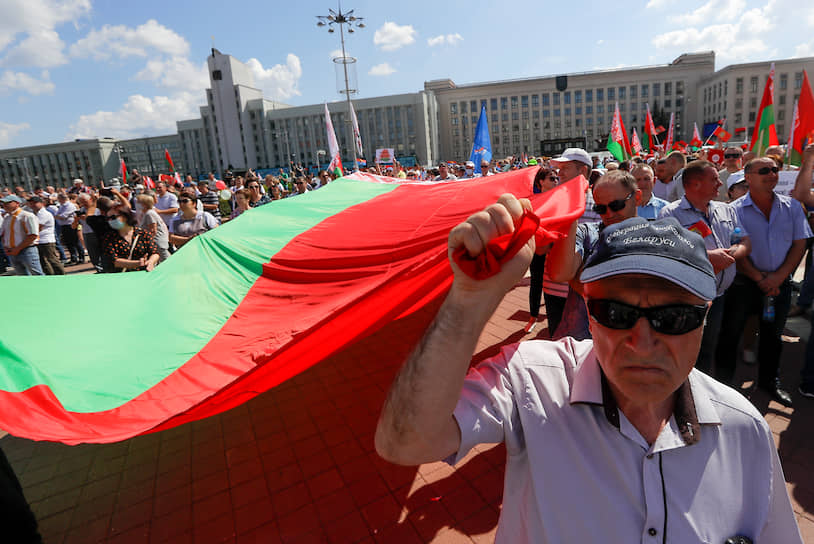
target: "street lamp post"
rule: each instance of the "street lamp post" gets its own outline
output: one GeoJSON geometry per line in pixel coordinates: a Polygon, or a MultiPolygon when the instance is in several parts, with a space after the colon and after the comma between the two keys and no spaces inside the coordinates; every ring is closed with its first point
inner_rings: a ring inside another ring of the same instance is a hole
{"type": "Polygon", "coordinates": [[[344,25],[348,25],[348,33],[354,33],[355,31],[353,27],[362,28],[366,27],[363,21],[364,18],[355,16],[353,9],[343,13],[341,9],[341,2],[339,2],[337,12],[329,8],[329,15],[325,16],[317,16],[318,20],[317,26],[323,27],[327,26],[329,34],[334,32],[333,24],[335,24],[339,27],[340,31],[342,54],[342,62],[344,74],[345,92],[347,104],[347,114],[346,123],[348,125],[348,132],[351,136],[349,139],[349,146],[351,150],[353,170],[358,170],[356,151],[355,136],[353,133],[352,118],[352,108],[351,103],[348,73],[348,58],[345,51],[344,30],[344,25]]]}

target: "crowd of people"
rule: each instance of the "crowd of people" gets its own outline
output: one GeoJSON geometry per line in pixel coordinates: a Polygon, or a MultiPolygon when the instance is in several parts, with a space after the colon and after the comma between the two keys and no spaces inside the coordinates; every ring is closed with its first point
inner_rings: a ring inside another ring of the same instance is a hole
{"type": "Polygon", "coordinates": [[[211,172],[207,179],[195,181],[189,175],[183,183],[160,181],[151,189],[138,170],[133,170],[125,183],[115,178],[100,187],[87,186],[82,179],[74,179],[71,187],[37,187],[30,193],[21,186],[0,189],[0,236],[3,242],[0,248],[0,275],[12,266],[16,275],[64,275],[66,267],[83,264],[87,259],[99,273],[125,272],[131,270],[152,270],[192,238],[235,218],[248,209],[318,189],[335,179],[336,175],[323,170],[312,178],[303,175],[279,177],[268,175],[261,179],[251,169],[244,175],[224,174],[224,180],[217,180],[211,172]]]}

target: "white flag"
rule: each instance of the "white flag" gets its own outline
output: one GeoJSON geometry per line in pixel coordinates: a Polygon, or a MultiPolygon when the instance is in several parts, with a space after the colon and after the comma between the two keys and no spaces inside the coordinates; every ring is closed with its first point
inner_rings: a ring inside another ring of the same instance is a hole
{"type": "Polygon", "coordinates": [[[351,101],[350,101],[350,109],[352,124],[353,131],[357,153],[361,157],[364,155],[358,122],[356,114],[351,101]]]}
{"type": "Polygon", "coordinates": [[[326,102],[325,105],[325,110],[326,128],[329,151],[331,159],[328,170],[333,171],[338,167],[342,172],[342,166],[339,148],[329,111],[326,102]]]}

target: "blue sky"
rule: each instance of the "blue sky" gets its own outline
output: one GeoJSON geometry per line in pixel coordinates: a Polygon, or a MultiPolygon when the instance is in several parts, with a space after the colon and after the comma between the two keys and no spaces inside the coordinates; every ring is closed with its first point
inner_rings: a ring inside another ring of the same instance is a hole
{"type": "MultiPolygon", "coordinates": [[[[0,5],[0,148],[53,143],[80,137],[133,137],[174,133],[176,120],[197,117],[208,81],[204,63],[214,40],[217,49],[250,64],[266,97],[297,105],[339,100],[331,55],[340,47],[339,36],[316,26],[316,17],[337,6],[330,2],[314,2],[177,0],[126,2],[107,0],[1,0],[0,5]]],[[[383,2],[360,0],[344,5],[365,18],[366,27],[347,39],[348,54],[356,56],[360,98],[421,90],[426,79],[449,78],[458,84],[670,62],[681,53],[715,49],[717,69],[732,63],[814,55],[814,4],[795,0],[689,0],[680,11],[671,0],[651,0],[629,4],[589,2],[550,3],[537,1],[383,2]]]]}

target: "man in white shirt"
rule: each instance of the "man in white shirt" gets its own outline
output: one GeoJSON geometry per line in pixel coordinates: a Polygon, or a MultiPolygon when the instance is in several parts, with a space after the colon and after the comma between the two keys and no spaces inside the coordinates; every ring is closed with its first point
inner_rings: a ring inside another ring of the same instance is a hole
{"type": "MultiPolygon", "coordinates": [[[[683,228],[673,217],[652,222],[636,217],[605,228],[581,275],[590,316],[592,340],[529,341],[505,347],[501,354],[468,370],[480,333],[505,295],[523,277],[535,249],[532,236],[496,275],[480,281],[465,274],[452,257],[453,283],[435,319],[395,379],[382,410],[374,439],[378,454],[393,463],[412,465],[442,460],[455,464],[479,443],[505,442],[507,454],[503,501],[495,542],[508,543],[618,542],[802,542],[790,502],[771,429],[751,403],[736,392],[693,368],[708,307],[716,292],[715,277],[701,237],[683,228]]],[[[491,240],[514,233],[530,203],[507,195],[450,231],[448,255],[464,248],[464,258],[477,259],[491,240]]]]}
{"type": "Polygon", "coordinates": [[[58,208],[55,217],[58,230],[58,234],[61,238],[63,247],[67,250],[70,256],[70,264],[74,265],[79,264],[84,261],[84,253],[80,245],[77,231],[74,227],[74,222],[76,218],[77,207],[70,201],[65,193],[58,194],[58,208]]]}
{"type": "Polygon", "coordinates": [[[686,163],[686,159],[680,151],[673,151],[665,159],[660,159],[656,162],[655,173],[657,180],[653,187],[652,194],[668,202],[672,202],[680,199],[684,194],[684,190],[681,176],[686,163]]]}
{"type": "Polygon", "coordinates": [[[0,228],[0,237],[6,254],[15,270],[17,275],[44,275],[35,244],[38,238],[39,224],[33,214],[22,209],[23,199],[16,195],[8,195],[0,200],[6,213],[0,228]]]}
{"type": "Polygon", "coordinates": [[[178,200],[175,194],[168,191],[166,182],[160,181],[156,187],[156,202],[154,208],[169,229],[170,223],[179,210],[178,200]]]}
{"type": "Polygon", "coordinates": [[[64,275],[64,268],[58,254],[56,249],[55,220],[53,215],[47,210],[41,197],[37,196],[33,196],[28,199],[28,206],[37,219],[39,226],[39,238],[35,245],[38,252],[42,269],[46,275],[64,275]]]}

